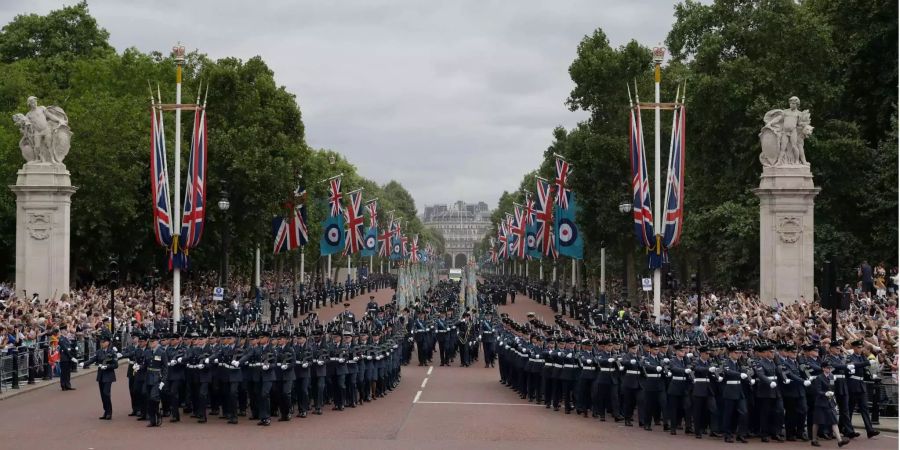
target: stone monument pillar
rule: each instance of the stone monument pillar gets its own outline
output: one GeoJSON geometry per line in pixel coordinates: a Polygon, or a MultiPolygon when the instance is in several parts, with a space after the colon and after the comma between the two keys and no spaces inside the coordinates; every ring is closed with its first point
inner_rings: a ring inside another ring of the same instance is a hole
{"type": "Polygon", "coordinates": [[[30,96],[28,100],[29,111],[25,114],[14,114],[13,119],[23,135],[19,144],[26,162],[18,172],[17,184],[9,187],[17,196],[16,251],[16,284],[17,294],[31,296],[38,293],[40,299],[57,298],[70,290],[70,218],[71,196],[77,189],[71,185],[70,174],[62,162],[69,150],[71,135],[66,114],[61,108],[53,106],[48,107],[38,106],[36,98],[30,96]]]}
{"type": "Polygon", "coordinates": [[[806,159],[803,146],[804,141],[812,132],[809,110],[799,111],[799,99],[793,97],[789,100],[791,109],[769,111],[764,118],[765,125],[760,133],[762,151],[759,158],[763,166],[759,189],[753,190],[760,200],[760,298],[766,304],[771,304],[775,299],[786,304],[791,304],[803,297],[809,302],[813,299],[814,279],[814,199],[821,189],[814,186],[810,165],[806,159]]]}

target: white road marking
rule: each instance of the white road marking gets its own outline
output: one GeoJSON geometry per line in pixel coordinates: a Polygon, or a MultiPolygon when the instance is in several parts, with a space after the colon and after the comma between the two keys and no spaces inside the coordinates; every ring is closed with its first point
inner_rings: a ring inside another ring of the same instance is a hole
{"type": "Polygon", "coordinates": [[[498,406],[522,406],[539,407],[544,405],[529,404],[511,403],[499,403],[477,402],[463,402],[441,401],[419,401],[418,404],[437,404],[460,405],[475,405],[498,406]]]}
{"type": "Polygon", "coordinates": [[[414,404],[419,402],[419,399],[422,393],[421,389],[420,391],[418,391],[414,398],[413,402],[414,404]]]}
{"type": "Polygon", "coordinates": [[[421,384],[421,389],[424,389],[429,379],[428,378],[424,378],[421,384]]]}
{"type": "Polygon", "coordinates": [[[430,366],[427,372],[427,375],[431,375],[433,371],[434,367],[435,366],[430,366]]]}

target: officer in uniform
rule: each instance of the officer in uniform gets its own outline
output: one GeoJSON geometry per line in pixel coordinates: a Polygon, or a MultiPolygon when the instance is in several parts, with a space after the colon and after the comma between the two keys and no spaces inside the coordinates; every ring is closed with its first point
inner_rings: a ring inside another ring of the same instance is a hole
{"type": "Polygon", "coordinates": [[[480,330],[482,345],[483,343],[485,362],[485,368],[494,367],[495,348],[496,342],[496,337],[493,323],[492,322],[492,313],[487,311],[483,320],[480,321],[480,330]]]}
{"type": "MultiPolygon", "coordinates": [[[[747,432],[747,403],[741,380],[748,380],[748,375],[742,369],[739,364],[740,351],[738,347],[730,344],[727,348],[729,355],[722,366],[721,375],[723,379],[722,394],[723,430],[726,442],[734,442],[734,435],[736,430],[736,441],[746,443],[745,436],[747,432]]],[[[718,372],[718,370],[709,369],[713,372],[718,372]]]]}
{"type": "Polygon", "coordinates": [[[444,311],[438,310],[438,316],[435,322],[435,326],[436,338],[439,352],[440,362],[440,366],[449,366],[450,360],[450,350],[451,344],[449,340],[450,334],[450,328],[445,316],[444,311]]]}
{"type": "Polygon", "coordinates": [[[866,354],[865,343],[861,340],[857,340],[851,343],[852,349],[848,359],[847,357],[849,376],[847,383],[849,397],[848,406],[848,410],[851,416],[850,427],[853,434],[848,434],[848,437],[856,437],[860,435],[852,429],[852,412],[858,408],[865,427],[867,432],[867,437],[871,438],[881,433],[873,428],[871,418],[869,414],[866,392],[866,382],[870,382],[869,368],[870,364],[866,354]]]}
{"type": "Polygon", "coordinates": [[[654,341],[649,343],[650,352],[641,361],[643,376],[640,383],[644,402],[642,423],[645,430],[650,431],[652,430],[653,419],[660,416],[665,406],[665,386],[662,378],[663,366],[664,363],[659,354],[659,344],[654,341]]]}
{"type": "Polygon", "coordinates": [[[762,345],[756,348],[757,357],[754,369],[756,381],[756,405],[759,416],[760,433],[762,442],[769,442],[770,438],[779,442],[783,441],[779,435],[780,427],[777,419],[783,415],[783,411],[779,411],[778,407],[780,403],[779,376],[777,368],[772,355],[773,348],[769,345],[762,345]]]}
{"type": "Polygon", "coordinates": [[[781,387],[781,394],[784,403],[785,417],[784,425],[785,429],[785,437],[787,441],[805,440],[805,418],[807,414],[807,406],[804,386],[809,386],[811,382],[801,371],[796,352],[797,348],[792,344],[786,344],[782,350],[783,355],[780,361],[780,367],[785,379],[781,387]]]}
{"type": "Polygon", "coordinates": [[[278,399],[280,415],[279,421],[289,421],[291,417],[292,403],[292,393],[296,377],[294,367],[296,360],[295,350],[289,342],[291,336],[287,331],[283,331],[278,334],[278,345],[275,349],[277,366],[274,370],[276,377],[276,391],[278,394],[278,399]]]}
{"type": "Polygon", "coordinates": [[[71,386],[71,373],[73,368],[78,362],[78,354],[76,345],[66,328],[66,324],[62,324],[61,327],[64,330],[58,341],[58,347],[60,355],[60,383],[62,391],[76,390],[71,386]]]}
{"type": "Polygon", "coordinates": [[[297,362],[294,367],[295,377],[295,385],[293,393],[297,401],[297,408],[300,418],[307,418],[310,407],[310,400],[309,395],[311,376],[311,365],[314,364],[312,356],[312,352],[307,340],[307,334],[305,330],[298,328],[295,334],[294,351],[297,362]]]}
{"type": "Polygon", "coordinates": [[[112,414],[111,389],[111,384],[116,381],[116,376],[115,371],[118,367],[118,357],[120,356],[115,348],[110,346],[111,337],[105,332],[100,335],[100,349],[97,350],[94,356],[81,363],[78,367],[88,367],[92,364],[97,364],[98,368],[96,378],[99,388],[104,414],[98,419],[103,420],[111,420],[112,414]]]}
{"type": "Polygon", "coordinates": [[[144,394],[147,400],[148,423],[147,427],[157,427],[161,426],[161,419],[159,415],[159,410],[161,398],[161,392],[167,383],[168,359],[167,353],[160,346],[160,336],[155,334],[150,336],[149,347],[146,353],[146,373],[144,383],[144,394]]]}
{"type": "Polygon", "coordinates": [[[683,418],[685,421],[685,434],[690,433],[692,420],[689,411],[691,411],[691,375],[693,371],[690,367],[691,362],[685,356],[685,348],[680,344],[676,344],[672,347],[676,355],[668,363],[667,373],[671,378],[666,392],[668,409],[666,415],[669,422],[670,434],[675,436],[683,418]]]}

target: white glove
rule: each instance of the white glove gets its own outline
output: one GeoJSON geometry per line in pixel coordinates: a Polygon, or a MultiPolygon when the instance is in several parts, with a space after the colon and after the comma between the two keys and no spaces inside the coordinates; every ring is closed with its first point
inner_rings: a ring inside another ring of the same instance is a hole
{"type": "Polygon", "coordinates": [[[769,383],[770,388],[774,389],[775,387],[776,389],[777,383],[774,381],[773,381],[769,383]]]}
{"type": "Polygon", "coordinates": [[[852,370],[849,370],[849,373],[852,374],[850,375],[855,374],[855,370],[854,369],[850,369],[852,370]]]}
{"type": "Polygon", "coordinates": [[[692,358],[694,356],[693,353],[687,353],[686,356],[688,358],[692,358]]]}
{"type": "Polygon", "coordinates": [[[302,363],[302,368],[308,368],[309,364],[307,362],[303,362],[305,363],[302,363]]]}
{"type": "Polygon", "coordinates": [[[834,396],[834,392],[832,391],[828,391],[825,393],[826,397],[830,398],[834,396]]]}
{"type": "Polygon", "coordinates": [[[608,358],[607,361],[609,363],[614,363],[615,361],[615,359],[613,358],[608,358]]]}
{"type": "Polygon", "coordinates": [[[116,353],[116,357],[118,358],[122,358],[123,357],[122,353],[116,353]]]}
{"type": "Polygon", "coordinates": [[[572,353],[569,353],[565,356],[568,358],[572,358],[572,353]]]}
{"type": "Polygon", "coordinates": [[[564,356],[563,355],[563,353],[561,352],[557,352],[557,356],[560,357],[564,356]]]}
{"type": "Polygon", "coordinates": [[[280,366],[282,370],[286,370],[288,369],[288,365],[284,364],[280,366]]]}
{"type": "Polygon", "coordinates": [[[392,349],[396,349],[398,348],[398,344],[397,346],[396,344],[392,346],[392,349]]]}
{"type": "Polygon", "coordinates": [[[204,359],[204,363],[207,364],[211,363],[210,362],[209,358],[205,358],[207,359],[204,359]]]}
{"type": "Polygon", "coordinates": [[[219,361],[217,358],[212,361],[217,364],[219,363],[219,361]]]}
{"type": "Polygon", "coordinates": [[[79,362],[78,359],[74,358],[71,359],[72,362],[77,364],[79,362]]]}
{"type": "Polygon", "coordinates": [[[84,363],[79,363],[77,364],[78,368],[82,368],[84,367],[84,363]]]}
{"type": "Polygon", "coordinates": [[[269,370],[270,367],[269,364],[263,364],[262,366],[262,370],[269,370]]]}
{"type": "Polygon", "coordinates": [[[658,372],[662,372],[663,368],[660,366],[656,366],[656,371],[658,372]]]}
{"type": "Polygon", "coordinates": [[[198,369],[203,369],[205,367],[204,364],[200,364],[195,367],[198,369]]]}
{"type": "Polygon", "coordinates": [[[626,369],[624,367],[620,367],[619,369],[620,371],[624,371],[626,369]]]}
{"type": "Polygon", "coordinates": [[[687,368],[684,370],[685,374],[690,374],[692,373],[692,369],[688,368],[687,368]]]}
{"type": "Polygon", "coordinates": [[[107,369],[107,365],[100,365],[99,368],[101,370],[105,370],[107,369]]]}
{"type": "Polygon", "coordinates": [[[849,370],[853,370],[855,369],[855,365],[853,364],[849,364],[846,366],[849,370]]]}
{"type": "Polygon", "coordinates": [[[672,372],[668,371],[667,370],[666,375],[667,377],[671,377],[672,376],[672,372]]]}
{"type": "Polygon", "coordinates": [[[140,370],[140,367],[142,367],[138,364],[134,364],[133,366],[133,370],[136,371],[140,370]]]}
{"type": "Polygon", "coordinates": [[[239,365],[239,361],[235,360],[233,360],[232,359],[231,364],[233,367],[237,367],[239,365]]]}
{"type": "Polygon", "coordinates": [[[784,384],[786,385],[790,384],[791,380],[789,379],[785,379],[784,384]]]}
{"type": "Polygon", "coordinates": [[[345,359],[343,358],[339,358],[338,361],[340,363],[344,363],[345,361],[345,359]]]}
{"type": "Polygon", "coordinates": [[[587,359],[586,362],[587,364],[591,364],[593,363],[592,359],[587,359]]]}
{"type": "Polygon", "coordinates": [[[160,382],[159,385],[159,389],[161,390],[163,389],[165,384],[164,382],[160,382]]]}
{"type": "Polygon", "coordinates": [[[803,384],[805,387],[809,387],[811,385],[811,381],[809,380],[805,380],[804,379],[803,384]]]}
{"type": "Polygon", "coordinates": [[[740,377],[742,380],[746,380],[748,377],[749,376],[745,373],[741,373],[740,376],[740,377]]]}
{"type": "Polygon", "coordinates": [[[317,361],[317,364],[320,366],[324,365],[324,361],[317,361]]]}
{"type": "Polygon", "coordinates": [[[709,367],[708,371],[711,373],[715,374],[717,371],[718,370],[717,367],[712,366],[714,367],[709,367]]]}
{"type": "Polygon", "coordinates": [[[180,357],[178,359],[177,357],[177,362],[180,363],[182,363],[183,359],[184,358],[180,357]]]}
{"type": "Polygon", "coordinates": [[[371,355],[367,355],[369,356],[366,356],[367,361],[368,360],[372,360],[372,356],[371,355]]]}
{"type": "Polygon", "coordinates": [[[668,364],[670,362],[669,358],[664,358],[663,361],[664,364],[668,364]]]}
{"type": "Polygon", "coordinates": [[[751,386],[755,385],[756,381],[756,379],[750,379],[750,382],[751,386]]]}
{"type": "Polygon", "coordinates": [[[357,362],[359,359],[359,357],[354,357],[352,360],[353,362],[357,362]]]}
{"type": "Polygon", "coordinates": [[[631,359],[630,362],[630,364],[636,364],[636,360],[635,359],[631,359]]]}

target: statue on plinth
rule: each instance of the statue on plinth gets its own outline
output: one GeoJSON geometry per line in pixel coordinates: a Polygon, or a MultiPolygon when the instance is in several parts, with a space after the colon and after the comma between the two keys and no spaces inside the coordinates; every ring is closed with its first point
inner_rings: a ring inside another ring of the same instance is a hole
{"type": "Polygon", "coordinates": [[[798,97],[794,96],[789,99],[790,108],[786,110],[778,109],[771,110],[766,113],[763,120],[765,124],[759,135],[762,149],[759,159],[764,167],[779,167],[784,166],[809,167],[810,163],[806,159],[804,149],[804,140],[813,133],[813,128],[810,124],[810,110],[799,110],[800,101],[798,97]]]}
{"type": "Polygon", "coordinates": [[[70,148],[72,133],[68,125],[68,118],[63,109],[57,106],[38,106],[36,97],[32,96],[27,99],[29,110],[26,114],[17,113],[12,116],[13,121],[19,128],[22,135],[19,144],[23,157],[26,161],[26,165],[33,164],[46,164],[61,165],[70,148]]]}

